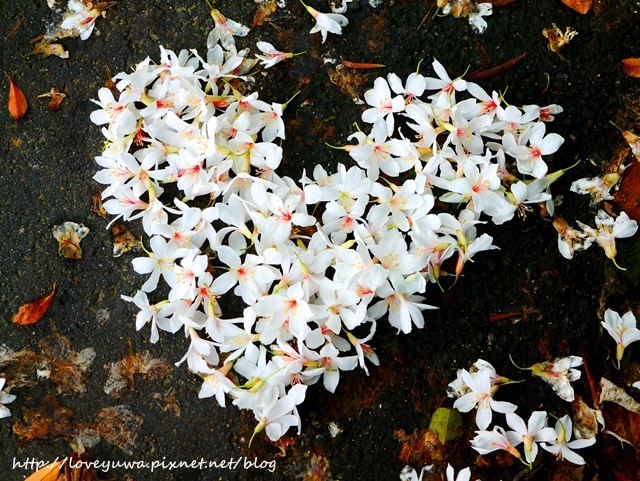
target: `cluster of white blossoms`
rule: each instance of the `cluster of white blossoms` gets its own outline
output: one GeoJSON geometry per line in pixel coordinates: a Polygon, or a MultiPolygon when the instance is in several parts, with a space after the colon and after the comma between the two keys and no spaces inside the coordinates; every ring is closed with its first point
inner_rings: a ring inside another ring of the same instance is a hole
{"type": "MultiPolygon", "coordinates": [[[[558,233],[558,245],[560,253],[567,259],[572,259],[575,252],[585,250],[595,242],[603,248],[607,257],[618,267],[616,260],[617,251],[615,239],[631,237],[637,232],[638,225],[636,220],[630,218],[626,212],[622,211],[615,219],[603,210],[598,210],[595,219],[595,228],[576,220],[580,229],[573,228],[561,217],[554,218],[553,224],[558,233]]],[[[591,196],[590,206],[594,207],[604,201],[615,199],[611,191],[617,189],[623,173],[628,165],[623,165],[626,155],[618,157],[611,162],[607,169],[607,173],[598,177],[582,178],[573,182],[570,189],[572,192],[591,196]]],[[[639,149],[640,142],[638,137],[630,131],[622,131],[623,137],[628,143],[634,158],[640,160],[639,149]]]]}
{"type": "Polygon", "coordinates": [[[595,218],[595,229],[579,221],[575,221],[581,229],[572,228],[562,217],[555,217],[553,223],[558,233],[558,247],[561,254],[568,259],[572,259],[575,252],[588,249],[595,241],[604,251],[606,256],[613,261],[616,266],[620,268],[616,261],[617,250],[615,239],[631,237],[636,233],[638,228],[637,221],[630,218],[623,210],[615,219],[603,210],[599,210],[595,218]]]}
{"type": "MultiPolygon", "coordinates": [[[[548,427],[548,414],[544,411],[536,411],[532,413],[527,423],[516,413],[517,405],[507,402],[494,400],[493,397],[500,386],[514,382],[497,374],[493,366],[484,360],[478,360],[469,371],[463,369],[458,371],[456,380],[449,384],[449,397],[457,397],[453,407],[462,412],[467,412],[477,408],[476,423],[479,429],[471,443],[472,447],[482,455],[499,450],[505,450],[526,464],[531,467],[541,447],[561,458],[576,464],[584,464],[584,459],[572,450],[594,445],[596,438],[571,440],[572,432],[572,419],[567,415],[557,420],[555,428],[548,427]],[[493,411],[505,414],[507,425],[512,429],[508,431],[497,425],[491,431],[487,429],[491,423],[493,411]],[[524,460],[518,447],[521,443],[524,447],[524,460]]],[[[574,397],[570,382],[580,377],[580,372],[573,368],[582,364],[582,359],[574,356],[549,362],[540,363],[526,369],[531,370],[534,375],[541,377],[550,384],[562,399],[572,403],[574,397]]]]}
{"type": "Polygon", "coordinates": [[[206,59],[193,50],[176,53],[162,48],[160,62],[141,61],[133,72],[116,74],[118,99],[107,88],[100,89],[91,121],[104,126],[105,150],[95,159],[102,169],[94,177],[104,185],[104,208],[118,220],[140,219],[149,238],[147,255],[133,260],[134,271],[148,277],[134,297],[122,296],[137,306],[136,328],[150,324],[152,342],[159,340],[159,331],[184,332],[190,346],[181,361],[203,379],[200,398],[215,396],[221,406],[228,395],[239,408],[252,409],[258,422],[255,433],[265,430],[270,440],[278,440],[289,428],[302,425],[296,408],[304,399],[307,387],[320,381],[332,393],[339,383],[340,372],[380,362],[369,344],[382,318],[404,334],[424,325],[424,295],[428,283],[438,283],[443,275],[459,275],[476,253],[495,248],[489,235],[475,231],[483,213],[498,225],[510,219],[528,203],[547,202],[552,210],[549,186],[563,171],[548,175],[544,156],[554,153],[564,141],[558,134],[546,134],[545,124],[560,107],[503,106],[501,97],[463,79],[450,79],[442,65],[434,60],[435,78],[413,73],[403,82],[394,74],[376,80],[374,89],[364,94],[369,106],[362,119],[373,126],[370,133],[358,132],[351,137],[358,144],[345,146],[356,165],[339,164],[331,175],[320,163],[299,182],[277,173],[284,153],[277,142],[285,138],[283,104],[261,101],[256,93],[242,94],[229,81],[242,78],[256,62],[235,49],[233,24],[215,11],[216,27],[209,37],[206,59]],[[231,291],[247,305],[239,318],[224,317],[219,298],[231,291]],[[448,212],[434,212],[436,197],[449,204],[448,212]],[[166,299],[150,295],[165,283],[166,299]],[[405,124],[407,136],[396,125],[405,124]],[[467,100],[456,98],[466,90],[467,100]]]}

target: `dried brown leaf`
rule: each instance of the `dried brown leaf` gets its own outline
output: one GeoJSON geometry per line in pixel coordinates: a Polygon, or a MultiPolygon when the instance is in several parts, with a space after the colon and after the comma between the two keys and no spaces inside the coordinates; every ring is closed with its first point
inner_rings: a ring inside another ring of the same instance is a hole
{"type": "Polygon", "coordinates": [[[13,323],[20,325],[27,325],[34,324],[42,318],[48,309],[55,294],[56,286],[55,282],[52,291],[49,295],[31,303],[22,305],[13,319],[13,323]]]}
{"type": "Polygon", "coordinates": [[[636,78],[640,78],[640,58],[629,58],[622,60],[623,66],[623,72],[628,76],[636,78]]]}
{"type": "Polygon", "coordinates": [[[577,12],[584,15],[591,9],[594,0],[561,0],[565,5],[577,12]]]}
{"type": "Polygon", "coordinates": [[[548,481],[582,481],[584,478],[583,470],[584,466],[577,466],[567,462],[561,463],[557,462],[555,463],[551,463],[548,477],[548,481]]]}
{"type": "Polygon", "coordinates": [[[513,455],[506,451],[498,451],[484,455],[478,455],[476,459],[476,466],[483,468],[509,467],[513,465],[516,459],[513,455]]]}
{"type": "MultiPolygon", "coordinates": [[[[626,130],[622,132],[623,137],[628,144],[634,156],[640,161],[640,137],[631,131],[626,130]]],[[[624,159],[621,159],[619,165],[622,165],[624,159]]]]}
{"type": "Polygon", "coordinates": [[[25,114],[28,108],[28,104],[26,98],[23,93],[16,85],[8,74],[5,72],[6,77],[9,81],[10,85],[8,100],[8,108],[11,116],[16,120],[20,120],[25,114]]]}
{"type": "Polygon", "coordinates": [[[601,424],[604,429],[604,421],[601,411],[590,408],[581,397],[576,395],[575,399],[572,404],[573,410],[574,410],[573,423],[574,432],[580,433],[579,434],[578,438],[587,439],[595,438],[599,430],[598,424],[601,424]]]}
{"type": "MultiPolygon", "coordinates": [[[[608,435],[602,438],[604,450],[608,456],[610,465],[608,471],[615,475],[614,479],[621,481],[637,481],[640,470],[640,463],[637,452],[629,443],[626,439],[622,438],[615,433],[607,430],[603,432],[608,435]]],[[[615,405],[609,405],[610,407],[623,411],[622,407],[615,405]]],[[[613,416],[616,416],[614,412],[613,416]]]]}
{"type": "Polygon", "coordinates": [[[624,389],[617,386],[613,383],[605,378],[602,378],[600,383],[601,387],[600,400],[599,399],[600,404],[605,401],[609,401],[615,403],[636,414],[640,414],[640,403],[636,402],[632,397],[628,395],[624,389]]]}
{"type": "Polygon", "coordinates": [[[103,206],[102,193],[102,188],[95,193],[92,198],[93,212],[97,215],[103,218],[106,218],[108,214],[106,210],[105,210],[103,206]]]}
{"type": "Polygon", "coordinates": [[[612,434],[621,441],[625,441],[636,449],[640,448],[640,414],[628,410],[618,404],[609,403],[603,406],[603,415],[608,429],[603,432],[606,434],[612,434]]]}

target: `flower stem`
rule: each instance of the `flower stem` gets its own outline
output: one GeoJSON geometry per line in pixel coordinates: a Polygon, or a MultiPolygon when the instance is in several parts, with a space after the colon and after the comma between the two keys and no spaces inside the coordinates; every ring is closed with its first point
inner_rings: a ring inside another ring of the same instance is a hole
{"type": "MultiPolygon", "coordinates": [[[[293,96],[282,105],[282,110],[284,111],[290,103],[293,100],[299,95],[301,91],[299,89],[293,96]]],[[[303,52],[300,54],[305,53],[307,52],[303,52]]],[[[300,55],[298,54],[293,54],[296,55],[300,55]]]]}
{"type": "Polygon", "coordinates": [[[621,132],[623,132],[623,129],[622,129],[612,121],[610,121],[608,122],[621,132]]]}
{"type": "Polygon", "coordinates": [[[509,358],[511,362],[517,369],[522,370],[527,370],[531,371],[533,369],[530,367],[526,368],[518,366],[514,361],[511,355],[512,354],[509,354],[509,358]]]}
{"type": "Polygon", "coordinates": [[[615,256],[610,259],[612,260],[614,264],[619,270],[626,271],[627,269],[622,267],[618,265],[616,261],[615,256]]]}

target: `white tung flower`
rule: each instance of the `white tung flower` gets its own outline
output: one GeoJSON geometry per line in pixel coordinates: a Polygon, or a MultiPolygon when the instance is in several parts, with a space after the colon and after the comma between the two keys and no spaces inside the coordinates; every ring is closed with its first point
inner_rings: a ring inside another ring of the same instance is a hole
{"type": "Polygon", "coordinates": [[[604,316],[604,320],[601,324],[605,329],[617,343],[616,354],[617,367],[620,368],[620,364],[625,348],[630,344],[640,339],[640,331],[636,326],[636,319],[631,310],[621,317],[618,313],[610,309],[607,309],[604,316]]]}
{"type": "Polygon", "coordinates": [[[566,415],[556,422],[555,430],[557,437],[554,444],[540,444],[544,449],[554,454],[559,458],[570,462],[574,464],[581,465],[585,464],[585,460],[572,449],[579,449],[593,445],[596,441],[596,438],[586,439],[578,439],[570,441],[572,434],[572,422],[570,416],[566,415]]]}
{"type": "Polygon", "coordinates": [[[400,481],[422,481],[425,473],[428,474],[432,472],[434,466],[430,465],[422,468],[419,475],[418,474],[415,469],[414,469],[409,466],[405,466],[402,470],[400,474],[400,481]]]}
{"type": "Polygon", "coordinates": [[[464,395],[455,401],[454,407],[462,412],[468,412],[477,407],[476,424],[481,430],[485,430],[491,423],[492,417],[492,411],[503,413],[515,412],[517,406],[511,403],[502,401],[496,401],[492,398],[497,389],[497,385],[492,385],[491,378],[491,373],[489,369],[480,370],[473,378],[465,369],[460,374],[464,382],[468,387],[470,392],[464,395]]]}
{"type": "Polygon", "coordinates": [[[570,190],[579,194],[590,195],[592,199],[590,203],[595,204],[607,200],[613,200],[613,196],[610,192],[612,188],[616,185],[620,178],[619,173],[610,173],[612,174],[607,174],[602,177],[583,178],[575,181],[571,184],[570,190]]]}
{"type": "Polygon", "coordinates": [[[342,28],[348,24],[348,19],[344,16],[340,14],[330,13],[322,13],[309,6],[307,6],[303,3],[309,13],[313,16],[316,21],[316,25],[309,31],[312,34],[320,31],[323,39],[323,44],[326,40],[328,32],[336,34],[342,34],[342,28]]]}
{"type": "Polygon", "coordinates": [[[476,431],[476,435],[471,442],[472,447],[481,455],[485,455],[495,451],[504,450],[508,452],[517,458],[521,460],[521,454],[515,447],[522,441],[516,432],[512,431],[506,432],[501,426],[496,426],[490,431],[484,430],[476,431]]]}
{"type": "Polygon", "coordinates": [[[447,481],[469,481],[471,476],[471,472],[469,466],[459,471],[457,477],[455,475],[454,469],[449,463],[446,469],[446,473],[447,481]]]}
{"type": "Polygon", "coordinates": [[[286,59],[288,59],[300,54],[302,53],[298,53],[282,52],[278,50],[271,44],[267,42],[261,41],[256,44],[257,46],[264,55],[260,55],[256,54],[256,56],[260,61],[260,62],[265,68],[269,68],[286,59]]]}
{"type": "MultiPolygon", "coordinates": [[[[531,415],[526,425],[522,418],[514,413],[507,413],[506,416],[507,423],[521,439],[521,442],[524,444],[525,456],[526,461],[531,465],[534,461],[538,452],[538,447],[537,443],[544,442],[553,442],[557,439],[557,435],[553,428],[547,427],[547,413],[543,411],[534,411],[531,415]]],[[[519,442],[514,445],[518,446],[519,442]]]]}
{"type": "Polygon", "coordinates": [[[11,416],[11,411],[4,405],[13,402],[17,396],[8,394],[2,391],[2,389],[6,381],[4,378],[0,378],[0,418],[8,417],[11,416]]]}
{"type": "Polygon", "coordinates": [[[488,16],[492,14],[492,3],[480,3],[482,4],[477,4],[468,18],[469,23],[474,31],[481,34],[485,31],[487,27],[487,22],[481,17],[488,16]]]}
{"type": "Polygon", "coordinates": [[[552,362],[544,362],[536,364],[526,369],[531,371],[534,376],[540,377],[553,387],[553,389],[560,398],[568,402],[573,402],[574,398],[574,391],[571,382],[577,380],[581,377],[581,372],[572,368],[582,365],[582,358],[578,356],[571,356],[557,359],[552,362]]]}

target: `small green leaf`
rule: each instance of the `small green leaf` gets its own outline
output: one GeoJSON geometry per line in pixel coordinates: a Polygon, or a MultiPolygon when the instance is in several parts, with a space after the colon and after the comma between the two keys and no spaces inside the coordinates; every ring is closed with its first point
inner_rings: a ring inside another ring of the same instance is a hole
{"type": "Polygon", "coordinates": [[[461,434],[460,430],[462,426],[462,418],[460,413],[457,409],[443,408],[442,407],[437,409],[433,414],[430,422],[429,429],[434,431],[438,434],[438,438],[443,445],[448,441],[458,438],[461,434]]]}

